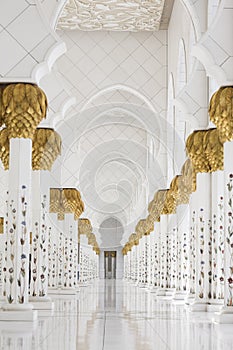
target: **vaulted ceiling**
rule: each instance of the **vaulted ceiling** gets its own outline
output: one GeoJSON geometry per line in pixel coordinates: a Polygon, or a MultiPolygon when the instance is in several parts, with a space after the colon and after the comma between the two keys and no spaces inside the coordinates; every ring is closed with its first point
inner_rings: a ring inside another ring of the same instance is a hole
{"type": "MultiPolygon", "coordinates": [[[[63,138],[63,149],[62,156],[55,165],[52,172],[53,186],[78,186],[85,204],[84,217],[88,217],[91,221],[99,242],[102,246],[111,245],[111,241],[107,242],[100,228],[104,222],[121,222],[122,230],[118,238],[122,245],[134,230],[139,219],[145,216],[148,202],[158,187],[164,186],[164,152],[163,148],[165,137],[163,124],[166,116],[167,31],[160,28],[167,25],[172,1],[155,0],[149,1],[98,0],[88,1],[69,0],[64,8],[58,23],[57,33],[67,45],[67,52],[58,61],[53,72],[42,81],[48,94],[51,115],[65,104],[68,98],[71,102],[68,111],[61,120],[57,118],[56,128],[63,138]]],[[[112,244],[116,246],[116,238],[114,238],[112,244]]]]}

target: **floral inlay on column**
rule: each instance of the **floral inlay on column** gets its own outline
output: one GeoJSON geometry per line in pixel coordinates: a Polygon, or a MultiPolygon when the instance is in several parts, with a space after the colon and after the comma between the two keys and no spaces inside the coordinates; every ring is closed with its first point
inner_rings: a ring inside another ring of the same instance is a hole
{"type": "Polygon", "coordinates": [[[14,272],[15,267],[14,265],[16,249],[16,210],[14,206],[14,202],[15,201],[11,200],[9,206],[9,213],[8,217],[12,216],[11,217],[11,225],[8,229],[8,242],[10,243],[8,249],[9,249],[8,256],[8,264],[7,262],[8,267],[8,271],[9,289],[7,297],[7,299],[10,304],[14,302],[13,295],[13,284],[15,281],[15,270],[14,272]]]}
{"type": "MultiPolygon", "coordinates": [[[[70,237],[69,242],[69,272],[68,270],[69,274],[69,287],[74,287],[73,278],[73,265],[74,267],[73,260],[73,254],[74,254],[73,250],[72,237],[70,237]]],[[[72,230],[71,231],[72,233],[72,230]]]]}
{"type": "Polygon", "coordinates": [[[21,264],[20,273],[18,277],[18,282],[19,290],[18,299],[19,303],[24,303],[24,296],[26,285],[27,282],[25,278],[26,276],[26,261],[28,257],[27,256],[25,252],[24,247],[25,244],[28,239],[28,235],[26,221],[27,208],[26,195],[26,186],[24,185],[22,186],[21,199],[22,207],[21,209],[21,213],[23,220],[21,223],[21,235],[20,239],[21,251],[21,264]]]}
{"type": "Polygon", "coordinates": [[[213,237],[212,222],[210,218],[208,221],[209,236],[208,249],[209,260],[208,269],[208,277],[209,285],[208,298],[211,299],[212,297],[212,273],[213,275],[212,266],[212,246],[214,242],[213,241],[213,237]]]}
{"type": "Polygon", "coordinates": [[[224,299],[224,211],[223,198],[221,195],[218,207],[218,218],[216,214],[213,214],[213,223],[212,254],[212,299],[224,299]]]}
{"type": "Polygon", "coordinates": [[[63,283],[63,253],[64,255],[63,248],[63,235],[61,231],[59,235],[58,252],[58,287],[62,287],[63,283]]]}
{"type": "Polygon", "coordinates": [[[41,204],[41,228],[39,250],[40,248],[40,258],[41,258],[39,270],[40,275],[39,284],[39,296],[45,296],[46,294],[46,290],[44,289],[48,286],[45,286],[48,277],[47,272],[47,236],[46,215],[46,195],[43,195],[43,200],[41,204]]]}
{"type": "Polygon", "coordinates": [[[196,259],[196,244],[195,225],[195,218],[196,214],[195,211],[193,211],[191,219],[190,236],[190,292],[191,294],[195,294],[195,287],[196,271],[196,267],[195,263],[196,259]]]}
{"type": "Polygon", "coordinates": [[[77,243],[76,245],[74,241],[73,246],[74,254],[73,258],[74,260],[74,271],[73,269],[74,277],[74,287],[77,287],[77,279],[78,263],[78,250],[77,243]]]}
{"type": "Polygon", "coordinates": [[[65,237],[64,250],[64,266],[63,283],[64,287],[67,287],[68,285],[68,239],[69,238],[65,237]]]}
{"type": "Polygon", "coordinates": [[[161,280],[160,278],[161,282],[161,288],[164,288],[165,286],[165,281],[166,283],[165,276],[165,266],[166,262],[165,258],[166,259],[165,247],[165,243],[166,242],[162,241],[161,246],[161,263],[162,261],[161,266],[160,274],[161,280]]]}
{"type": "Polygon", "coordinates": [[[169,235],[167,235],[166,240],[166,266],[167,264],[166,273],[166,286],[167,288],[171,288],[171,239],[169,235]]]}
{"type": "Polygon", "coordinates": [[[187,291],[188,283],[188,264],[189,263],[188,258],[188,237],[187,232],[184,232],[183,235],[183,259],[182,263],[183,277],[183,284],[182,289],[185,291],[187,291]]]}
{"type": "Polygon", "coordinates": [[[225,277],[227,282],[227,287],[228,291],[227,296],[227,306],[233,306],[233,174],[229,174],[229,180],[227,184],[228,196],[228,204],[229,210],[227,214],[228,217],[227,222],[227,227],[225,231],[226,235],[225,240],[225,247],[227,250],[226,254],[228,255],[227,264],[225,273],[225,277]]]}
{"type": "Polygon", "coordinates": [[[39,231],[39,226],[37,221],[34,225],[35,234],[32,236],[34,236],[32,240],[31,259],[31,285],[30,292],[31,296],[37,296],[37,278],[38,270],[37,272],[38,266],[38,249],[39,231]]]}
{"type": "Polygon", "coordinates": [[[52,285],[52,249],[51,232],[51,227],[49,227],[48,230],[48,287],[51,287],[52,285]]]}
{"type": "MultiPolygon", "coordinates": [[[[180,235],[178,236],[177,237],[177,250],[176,248],[177,254],[177,267],[176,271],[177,277],[177,290],[180,291],[181,291],[182,287],[182,250],[181,239],[180,235]]],[[[178,235],[178,231],[177,230],[177,235],[178,235]]]]}
{"type": "Polygon", "coordinates": [[[219,292],[218,297],[219,299],[223,299],[224,297],[224,276],[225,272],[224,268],[225,263],[224,258],[224,203],[224,199],[222,195],[220,198],[220,200],[218,205],[219,209],[219,245],[218,249],[220,257],[220,269],[221,273],[219,278],[220,284],[219,292]]]}
{"type": "Polygon", "coordinates": [[[205,242],[204,235],[204,231],[205,223],[203,217],[203,209],[200,209],[199,224],[199,245],[200,263],[200,271],[198,271],[198,275],[199,293],[199,298],[204,298],[204,289],[205,271],[205,267],[204,252],[205,242]]]}
{"type": "Polygon", "coordinates": [[[176,267],[177,261],[177,253],[176,249],[177,237],[177,229],[175,228],[173,229],[172,238],[172,245],[171,249],[172,249],[171,263],[172,267],[171,272],[171,278],[172,284],[171,282],[171,287],[174,288],[176,287],[176,277],[177,271],[176,267]]]}
{"type": "Polygon", "coordinates": [[[158,243],[155,243],[155,253],[154,257],[155,261],[154,266],[154,286],[157,287],[158,287],[159,283],[159,267],[158,269],[159,264],[158,249],[158,243]]]}
{"type": "MultiPolygon", "coordinates": [[[[2,294],[5,298],[7,294],[6,287],[8,271],[8,246],[9,244],[8,239],[6,239],[4,247],[4,253],[3,270],[3,283],[2,294]]],[[[6,212],[5,229],[8,234],[8,223],[9,203],[7,199],[6,201],[6,212]]],[[[8,191],[7,194],[8,196],[8,191]]],[[[7,236],[8,238],[8,235],[7,236]]]]}

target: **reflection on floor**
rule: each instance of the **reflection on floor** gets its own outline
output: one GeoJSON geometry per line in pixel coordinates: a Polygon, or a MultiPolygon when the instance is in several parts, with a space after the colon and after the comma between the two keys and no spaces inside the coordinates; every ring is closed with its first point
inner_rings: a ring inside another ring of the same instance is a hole
{"type": "Polygon", "coordinates": [[[202,313],[189,313],[184,306],[176,305],[163,301],[156,302],[153,295],[144,290],[121,281],[107,280],[97,282],[93,285],[82,288],[78,298],[59,296],[55,301],[55,310],[52,317],[48,312],[39,313],[39,322],[33,326],[27,323],[0,322],[0,350],[7,350],[128,350],[170,350],[228,350],[233,349],[233,325],[218,325],[211,322],[212,314],[202,313]]]}

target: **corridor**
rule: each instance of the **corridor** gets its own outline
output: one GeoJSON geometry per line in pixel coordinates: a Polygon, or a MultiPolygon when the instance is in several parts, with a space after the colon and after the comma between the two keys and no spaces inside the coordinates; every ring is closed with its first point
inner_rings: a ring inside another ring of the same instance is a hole
{"type": "Polygon", "coordinates": [[[77,298],[66,296],[55,298],[55,309],[53,314],[40,311],[37,325],[22,323],[21,325],[10,322],[1,323],[0,349],[9,350],[113,350],[156,350],[202,350],[232,350],[233,338],[232,325],[219,325],[211,323],[211,313],[190,313],[182,306],[163,301],[156,301],[152,293],[119,280],[100,280],[93,284],[82,288],[77,298]]]}

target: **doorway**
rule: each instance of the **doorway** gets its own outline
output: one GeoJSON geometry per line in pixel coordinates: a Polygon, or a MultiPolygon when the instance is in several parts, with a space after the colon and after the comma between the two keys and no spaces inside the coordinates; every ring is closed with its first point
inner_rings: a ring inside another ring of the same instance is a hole
{"type": "Polygon", "coordinates": [[[117,252],[115,251],[105,251],[104,254],[105,264],[104,262],[105,274],[105,279],[115,279],[116,277],[116,256],[117,252]]]}

